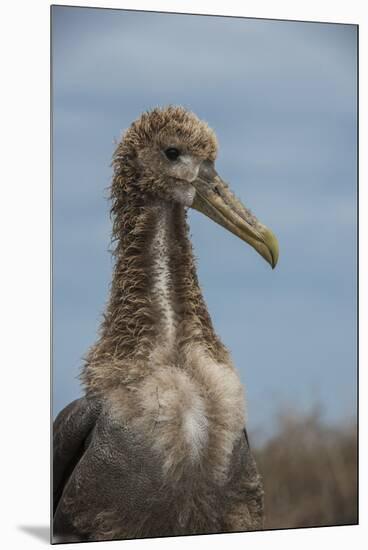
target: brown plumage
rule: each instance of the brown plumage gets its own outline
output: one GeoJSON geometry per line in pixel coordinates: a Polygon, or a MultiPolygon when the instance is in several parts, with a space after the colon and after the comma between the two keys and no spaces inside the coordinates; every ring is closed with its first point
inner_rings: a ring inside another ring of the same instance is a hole
{"type": "Polygon", "coordinates": [[[54,533],[56,540],[92,540],[250,530],[262,527],[262,485],[246,440],[243,390],[228,352],[215,333],[198,282],[186,218],[187,207],[198,209],[250,244],[274,267],[278,253],[276,238],[235,197],[213,168],[218,146],[213,131],[193,114],[182,108],[170,106],[143,114],[126,132],[113,157],[114,176],[111,188],[115,266],[109,301],[97,342],[88,353],[81,376],[86,396],[69,405],[57,417],[54,428],[54,492],[55,500],[54,533]]]}

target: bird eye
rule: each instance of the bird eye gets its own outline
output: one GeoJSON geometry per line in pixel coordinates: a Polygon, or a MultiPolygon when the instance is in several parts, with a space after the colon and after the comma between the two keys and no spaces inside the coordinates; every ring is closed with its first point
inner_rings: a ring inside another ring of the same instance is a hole
{"type": "Polygon", "coordinates": [[[176,161],[180,154],[180,151],[177,149],[175,148],[169,148],[165,150],[165,154],[168,159],[174,161],[175,159],[176,161]]]}

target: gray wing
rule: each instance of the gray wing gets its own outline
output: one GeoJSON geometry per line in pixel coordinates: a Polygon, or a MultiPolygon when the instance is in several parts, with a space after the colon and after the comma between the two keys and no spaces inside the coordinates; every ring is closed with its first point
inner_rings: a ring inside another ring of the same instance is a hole
{"type": "Polygon", "coordinates": [[[227,488],[226,503],[223,507],[224,513],[224,520],[222,532],[229,532],[233,531],[237,532],[262,529],[264,516],[263,505],[263,499],[264,495],[262,479],[258,472],[254,458],[252,454],[246,429],[244,427],[242,436],[235,447],[233,451],[232,461],[230,469],[231,475],[227,488]]]}
{"type": "Polygon", "coordinates": [[[95,399],[88,399],[84,397],[72,402],[63,409],[58,415],[54,423],[53,432],[53,497],[54,515],[56,511],[65,487],[76,466],[82,457],[88,445],[88,441],[90,438],[101,409],[100,403],[95,399]]]}
{"type": "Polygon", "coordinates": [[[160,534],[165,530],[166,517],[157,510],[157,517],[152,516],[152,500],[163,497],[160,493],[161,481],[161,470],[154,454],[146,445],[145,438],[132,434],[125,424],[112,418],[104,402],[98,403],[84,398],[72,403],[61,412],[55,423],[54,464],[54,478],[55,506],[53,526],[53,542],[71,542],[91,540],[107,540],[113,538],[137,538],[144,532],[146,518],[153,518],[151,522],[160,534]]]}
{"type": "Polygon", "coordinates": [[[244,436],[241,455],[242,473],[242,484],[247,495],[249,513],[251,518],[251,523],[250,530],[258,530],[263,528],[264,518],[264,489],[261,475],[259,473],[250,447],[249,440],[246,428],[244,428],[244,436]]]}

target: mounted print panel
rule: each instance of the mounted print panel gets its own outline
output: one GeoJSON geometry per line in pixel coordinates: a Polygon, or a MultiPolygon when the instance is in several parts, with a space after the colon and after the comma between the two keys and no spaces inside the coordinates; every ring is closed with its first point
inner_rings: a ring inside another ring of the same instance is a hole
{"type": "Polygon", "coordinates": [[[357,524],[357,29],[356,25],[57,6],[52,6],[53,239],[53,543],[191,535],[357,524]]]}

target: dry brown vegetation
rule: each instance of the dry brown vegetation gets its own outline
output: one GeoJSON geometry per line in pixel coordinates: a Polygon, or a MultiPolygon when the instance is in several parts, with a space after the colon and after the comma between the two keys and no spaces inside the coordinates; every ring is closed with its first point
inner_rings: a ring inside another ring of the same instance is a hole
{"type": "Polygon", "coordinates": [[[265,529],[354,524],[358,522],[357,471],[357,431],[355,425],[336,428],[329,427],[322,422],[318,412],[305,417],[289,414],[280,417],[277,433],[264,444],[253,450],[260,471],[263,477],[265,490],[265,510],[266,516],[265,529]]]}

